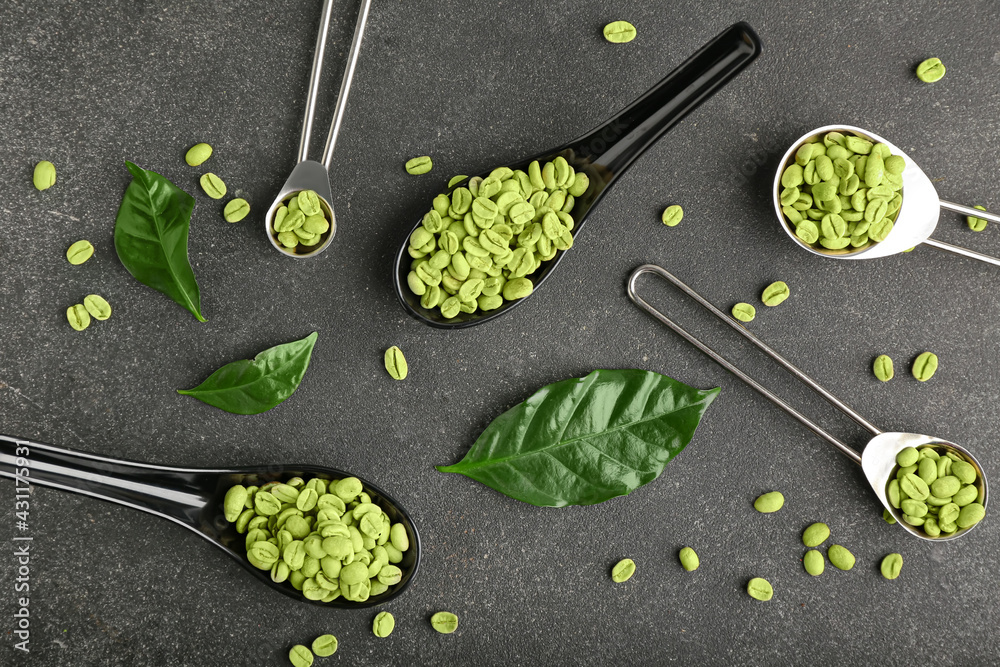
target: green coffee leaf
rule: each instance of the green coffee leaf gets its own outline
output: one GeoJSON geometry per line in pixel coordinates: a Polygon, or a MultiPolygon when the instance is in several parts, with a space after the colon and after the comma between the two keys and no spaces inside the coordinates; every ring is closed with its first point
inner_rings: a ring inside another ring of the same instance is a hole
{"type": "Polygon", "coordinates": [[[114,240],[118,257],[127,270],[140,282],[165,294],[190,311],[200,321],[206,321],[200,311],[200,291],[188,258],[188,234],[194,199],[161,175],[141,168],[126,160],[127,167],[134,177],[126,190],[116,218],[114,240]]]}
{"type": "Polygon", "coordinates": [[[210,405],[231,413],[248,415],[261,413],[273,408],[291,396],[299,385],[308,367],[317,336],[315,332],[305,338],[270,348],[260,353],[252,360],[241,360],[230,363],[217,370],[202,383],[193,389],[177,390],[179,394],[192,396],[210,405]]]}
{"type": "Polygon", "coordinates": [[[436,467],[439,471],[461,473],[515,499],[538,506],[591,505],[626,494],[656,478],[670,460],[689,443],[703,415],[720,389],[701,391],[657,373],[639,370],[595,370],[584,378],[567,379],[547,386],[491,422],[459,464],[436,467]]]}

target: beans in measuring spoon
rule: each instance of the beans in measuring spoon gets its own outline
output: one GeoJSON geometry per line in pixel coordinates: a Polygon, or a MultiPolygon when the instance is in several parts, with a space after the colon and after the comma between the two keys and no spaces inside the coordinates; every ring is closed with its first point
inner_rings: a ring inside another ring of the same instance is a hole
{"type": "Polygon", "coordinates": [[[886,496],[891,506],[899,511],[902,520],[932,538],[946,537],[975,525],[985,517],[983,480],[976,466],[946,445],[932,444],[918,448],[908,447],[897,453],[893,477],[887,485],[886,496]]]}
{"type": "Polygon", "coordinates": [[[833,251],[856,252],[884,240],[892,230],[902,203],[902,174],[906,166],[904,158],[892,154],[888,144],[874,143],[863,137],[834,131],[800,145],[794,154],[794,158],[782,171],[778,194],[784,219],[797,238],[811,247],[822,252],[833,251]]]}
{"type": "Polygon", "coordinates": [[[325,242],[331,232],[332,221],[316,192],[312,190],[302,190],[287,197],[275,212],[271,232],[277,243],[290,252],[297,254],[307,254],[325,242]]]}

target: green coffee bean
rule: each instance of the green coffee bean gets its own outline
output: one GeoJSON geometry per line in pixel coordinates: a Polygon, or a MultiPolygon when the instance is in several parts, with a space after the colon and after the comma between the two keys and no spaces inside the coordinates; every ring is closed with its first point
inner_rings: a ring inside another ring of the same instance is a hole
{"type": "Polygon", "coordinates": [[[756,311],[755,307],[747,303],[741,302],[734,305],[731,311],[734,318],[743,322],[751,322],[755,317],[756,311]]]}
{"type": "Polygon", "coordinates": [[[901,555],[897,553],[891,553],[884,557],[881,563],[880,568],[882,576],[889,580],[894,580],[899,576],[903,563],[903,559],[901,555]]]}
{"type": "Polygon", "coordinates": [[[612,580],[617,583],[621,583],[626,581],[632,577],[636,570],[636,566],[633,560],[629,558],[624,558],[613,566],[611,574],[612,580]]]}
{"type": "Polygon", "coordinates": [[[936,355],[930,352],[923,352],[913,361],[912,374],[919,381],[924,382],[928,381],[935,373],[938,367],[938,359],[936,355]]]}
{"type": "Polygon", "coordinates": [[[338,641],[334,635],[330,634],[325,634],[316,638],[311,645],[312,651],[316,656],[325,657],[332,655],[337,651],[338,645],[338,641]]]}
{"type": "Polygon", "coordinates": [[[765,288],[762,293],[761,299],[764,304],[770,307],[776,306],[783,302],[789,297],[790,293],[789,287],[782,281],[776,281],[765,288]]]}
{"type": "Polygon", "coordinates": [[[773,589],[770,583],[765,579],[757,577],[750,580],[747,585],[747,593],[753,598],[762,601],[769,601],[773,596],[773,589]]]}
{"type": "Polygon", "coordinates": [[[224,515],[227,521],[234,522],[240,517],[244,510],[244,506],[248,495],[245,487],[241,485],[235,485],[228,490],[224,498],[224,515]]]}
{"type": "MultiPolygon", "coordinates": [[[[974,231],[979,232],[983,231],[989,222],[985,219],[973,216],[967,216],[966,220],[969,228],[974,231]]],[[[985,207],[977,205],[972,208],[974,208],[982,211],[986,211],[985,207]]]]}
{"type": "Polygon", "coordinates": [[[395,624],[395,620],[391,613],[385,612],[381,612],[375,616],[373,623],[373,633],[376,637],[383,638],[388,637],[393,631],[395,624]]]}
{"type": "Polygon", "coordinates": [[[213,152],[213,147],[206,143],[197,143],[188,149],[185,156],[186,163],[190,166],[199,166],[210,158],[213,152]]]}
{"type": "Polygon", "coordinates": [[[877,357],[873,365],[873,371],[877,379],[883,382],[887,382],[894,377],[894,371],[892,359],[887,355],[882,354],[877,357]]]}
{"type": "Polygon", "coordinates": [[[444,634],[450,634],[456,631],[458,627],[458,617],[453,613],[444,611],[433,614],[430,621],[433,628],[438,632],[444,634]]]}
{"type": "Polygon", "coordinates": [[[671,227],[678,225],[683,218],[683,208],[679,205],[670,205],[663,212],[661,218],[664,225],[671,227]]]}
{"type": "Polygon", "coordinates": [[[962,485],[957,477],[949,475],[935,480],[930,486],[930,490],[933,495],[939,498],[949,498],[955,495],[960,489],[962,485]]]}
{"type": "Polygon", "coordinates": [[[83,304],[75,304],[67,309],[67,319],[70,325],[74,330],[81,331],[87,328],[91,322],[91,317],[83,304]]]}
{"type": "Polygon", "coordinates": [[[901,467],[906,467],[917,464],[920,454],[914,447],[906,447],[898,452],[895,458],[897,464],[901,467]]]}
{"type": "Polygon", "coordinates": [[[393,346],[386,350],[384,357],[385,368],[391,377],[396,380],[401,380],[405,379],[408,373],[408,366],[405,358],[402,352],[398,346],[393,346]]]}
{"type": "Polygon", "coordinates": [[[53,163],[46,160],[42,160],[35,165],[33,173],[33,184],[36,189],[40,191],[46,190],[56,183],[56,169],[53,163]]]}
{"type": "Polygon", "coordinates": [[[70,264],[77,265],[82,264],[92,257],[94,253],[94,247],[88,240],[81,240],[72,244],[68,249],[66,255],[70,264]]]}
{"type": "Polygon", "coordinates": [[[784,504],[784,496],[779,492],[775,491],[766,493],[758,497],[754,502],[754,508],[761,513],[772,513],[781,509],[784,504]]]}
{"type": "Polygon", "coordinates": [[[923,61],[916,66],[916,74],[919,79],[926,83],[932,83],[940,80],[945,74],[945,67],[939,58],[933,57],[923,61]]]}
{"type": "Polygon", "coordinates": [[[221,199],[226,195],[227,189],[223,180],[213,173],[209,172],[204,174],[200,177],[200,184],[205,194],[214,199],[221,199]]]}
{"type": "Polygon", "coordinates": [[[825,569],[825,560],[821,552],[811,548],[803,557],[803,565],[808,574],[815,577],[821,575],[825,569]]]}
{"type": "Polygon", "coordinates": [[[432,170],[433,164],[431,158],[428,156],[419,156],[406,161],[405,168],[408,174],[415,175],[421,175],[427,173],[432,170]]]}
{"type": "Polygon", "coordinates": [[[978,475],[976,468],[968,462],[959,460],[953,462],[950,468],[950,473],[954,476],[963,484],[970,485],[974,483],[978,475]]]}
{"type": "Polygon", "coordinates": [[[96,294],[92,294],[85,297],[83,304],[87,312],[95,319],[102,321],[109,319],[111,312],[111,305],[102,297],[96,294]]]}
{"type": "Polygon", "coordinates": [[[844,547],[838,544],[833,544],[828,548],[827,557],[830,563],[841,570],[847,571],[853,568],[855,564],[855,557],[851,552],[844,547]]]}
{"type": "Polygon", "coordinates": [[[680,550],[678,555],[680,563],[684,570],[690,572],[698,569],[700,564],[700,560],[696,552],[691,547],[685,547],[680,550]]]}
{"type": "Polygon", "coordinates": [[[887,509],[883,509],[883,513],[882,517],[885,522],[891,525],[897,523],[896,519],[893,516],[887,509]]]}
{"type": "Polygon", "coordinates": [[[972,503],[961,508],[959,516],[955,523],[957,524],[958,528],[963,529],[970,528],[982,520],[985,516],[985,507],[979,503],[972,503]]]}
{"type": "Polygon", "coordinates": [[[293,667],[310,667],[313,663],[314,657],[311,651],[303,645],[295,645],[289,652],[289,660],[293,667]]]}
{"type": "Polygon", "coordinates": [[[228,202],[224,208],[224,218],[227,222],[232,223],[238,222],[245,218],[250,213],[250,207],[248,201],[242,198],[234,198],[228,202]]]}
{"type": "Polygon", "coordinates": [[[827,524],[820,522],[816,522],[807,527],[804,531],[802,537],[803,544],[808,547],[815,547],[821,545],[830,535],[830,530],[827,524]]]}

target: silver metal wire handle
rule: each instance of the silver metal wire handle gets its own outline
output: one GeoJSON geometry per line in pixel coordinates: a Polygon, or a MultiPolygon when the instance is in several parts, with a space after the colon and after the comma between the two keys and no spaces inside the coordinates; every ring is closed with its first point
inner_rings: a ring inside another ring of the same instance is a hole
{"type": "MultiPolygon", "coordinates": [[[[370,6],[372,0],[362,0],[358,18],[331,126],[322,158],[322,164],[329,171],[337,137],[345,112],[350,87],[360,50],[370,6]]],[[[306,106],[297,162],[304,162],[307,157],[315,111],[327,35],[332,13],[333,0],[325,0],[321,16],[307,96],[306,106]]]]}
{"type": "Polygon", "coordinates": [[[883,432],[876,427],[743,327],[666,270],[656,265],[646,264],[635,269],[628,280],[627,289],[628,296],[636,305],[650,314],[734,375],[819,436],[834,446],[855,463],[861,464],[861,455],[808,418],[664,315],[639,296],[636,291],[636,284],[640,276],[649,273],[660,276],[672,284],[743,336],[772,359],[842,412],[875,436],[883,432]]]}

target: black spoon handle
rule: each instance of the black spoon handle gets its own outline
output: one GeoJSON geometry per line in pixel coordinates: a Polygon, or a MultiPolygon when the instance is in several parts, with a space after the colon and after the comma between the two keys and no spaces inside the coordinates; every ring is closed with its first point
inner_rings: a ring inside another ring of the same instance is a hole
{"type": "Polygon", "coordinates": [[[197,529],[202,511],[211,499],[211,493],[217,477],[208,471],[171,468],[111,459],[63,449],[26,440],[0,435],[0,476],[16,479],[18,484],[46,486],[93,497],[152,513],[197,529]]]}
{"type": "Polygon", "coordinates": [[[658,84],[607,122],[568,145],[576,155],[606,168],[608,172],[605,187],[624,172],[632,162],[667,131],[722,87],[758,57],[762,48],[759,37],[747,23],[739,22],[722,32],[669,74],[658,84]]]}

